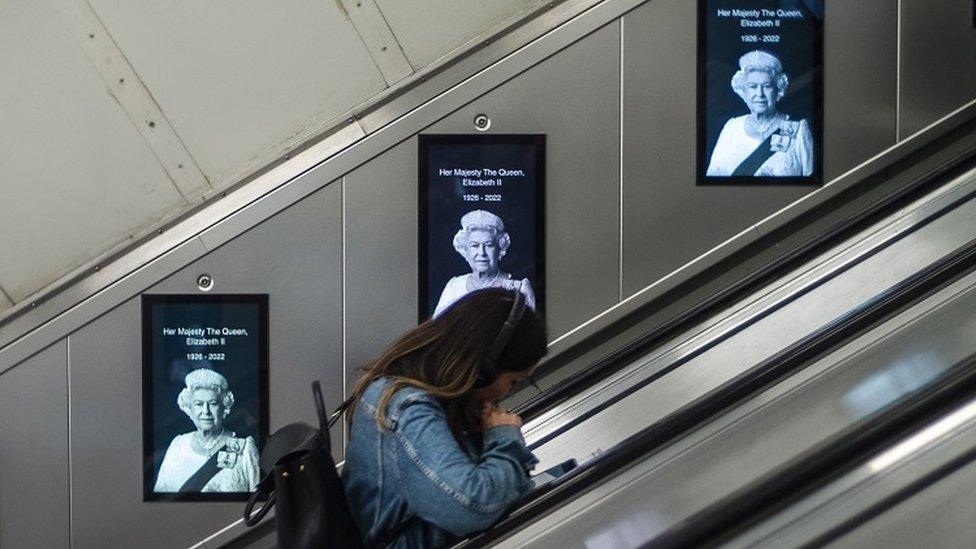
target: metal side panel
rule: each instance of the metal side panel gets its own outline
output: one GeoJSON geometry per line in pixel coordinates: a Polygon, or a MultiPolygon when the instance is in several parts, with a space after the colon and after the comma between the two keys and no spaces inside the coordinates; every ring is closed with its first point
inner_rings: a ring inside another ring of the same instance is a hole
{"type": "Polygon", "coordinates": [[[976,98],[976,34],[973,24],[973,0],[900,0],[900,59],[898,88],[900,96],[899,119],[899,138],[903,139],[917,132],[954,110],[976,98]]]}
{"type": "Polygon", "coordinates": [[[69,479],[70,475],[67,371],[67,342],[60,340],[11,370],[0,375],[0,547],[13,549],[32,547],[69,548],[70,538],[69,479]]]}
{"type": "Polygon", "coordinates": [[[642,358],[623,368],[604,382],[575,395],[559,406],[530,421],[526,427],[526,438],[531,441],[547,437],[570,422],[626,390],[631,385],[706,346],[713,345],[791,300],[796,295],[817,286],[822,279],[849,268],[875,251],[903,237],[926,218],[935,215],[976,190],[976,172],[971,172],[970,176],[961,176],[926,196],[898,210],[863,230],[859,234],[821,252],[815,257],[730,306],[653,349],[642,358]]]}
{"type": "MultiPolygon", "coordinates": [[[[140,301],[137,296],[71,335],[71,403],[73,432],[71,452],[74,471],[72,486],[73,538],[75,548],[189,546],[242,517],[243,503],[146,503],[142,501],[142,424],[139,402],[141,387],[140,301]]],[[[214,293],[270,293],[270,431],[291,421],[317,421],[308,383],[321,378],[327,402],[334,407],[342,396],[341,327],[341,186],[333,184],[208,254],[151,288],[150,293],[196,293],[196,276],[205,272],[214,277],[214,293]]],[[[334,439],[336,454],[341,456],[341,434],[334,439]]]]}
{"type": "Polygon", "coordinates": [[[550,340],[557,338],[618,302],[619,226],[619,72],[619,24],[614,22],[597,30],[533,68],[466,105],[442,120],[425,129],[422,133],[474,133],[473,119],[480,112],[492,118],[490,133],[543,133],[548,134],[546,152],[546,319],[550,340]]]}
{"type": "Polygon", "coordinates": [[[345,285],[345,332],[347,394],[351,393],[367,362],[377,357],[394,339],[417,323],[418,261],[417,223],[416,216],[418,195],[415,164],[417,155],[417,142],[411,138],[344,177],[345,285]]]}
{"type": "MultiPolygon", "coordinates": [[[[950,411],[869,457],[859,466],[724,542],[725,548],[822,546],[837,540],[835,545],[846,546],[853,540],[877,538],[875,518],[883,525],[890,513],[899,513],[894,508],[918,503],[909,500],[921,493],[945,489],[943,483],[948,477],[963,485],[972,484],[974,458],[976,454],[976,401],[970,401],[950,411]]],[[[970,525],[962,528],[942,529],[937,533],[945,540],[956,539],[956,532],[962,534],[962,540],[973,540],[976,534],[970,525]]],[[[931,520],[924,507],[905,518],[916,527],[929,531],[931,520]]],[[[971,523],[973,516],[969,502],[957,500],[954,505],[961,507],[971,523]]],[[[949,487],[949,498],[960,495],[949,487]]],[[[934,540],[934,546],[942,547],[941,540],[934,540]]],[[[945,518],[958,519],[958,515],[950,514],[945,518]]],[[[949,544],[960,547],[969,546],[965,544],[949,544]]]]}
{"type": "Polygon", "coordinates": [[[976,322],[969,313],[976,304],[976,275],[972,273],[766,391],[670,447],[650,457],[506,541],[518,545],[577,547],[595,545],[633,547],[645,544],[662,531],[759,478],[852,425],[942,376],[947,370],[973,353],[976,322]]]}
{"type": "Polygon", "coordinates": [[[976,538],[976,511],[972,502],[973,494],[976,490],[976,463],[971,462],[963,468],[933,484],[924,490],[830,544],[831,547],[871,548],[908,547],[956,548],[971,548],[976,538]]]}
{"type": "Polygon", "coordinates": [[[141,395],[142,391],[141,340],[141,313],[140,300],[137,296],[70,336],[71,352],[69,365],[70,401],[72,429],[71,452],[72,471],[71,498],[73,548],[78,549],[94,549],[108,547],[168,548],[188,545],[206,533],[238,517],[242,505],[233,503],[143,503],[141,395]]]}
{"type": "MultiPolygon", "coordinates": [[[[617,261],[618,210],[617,125],[614,105],[619,92],[617,85],[618,25],[610,24],[546,60],[533,70],[523,73],[425,129],[423,133],[473,133],[473,117],[481,112],[492,118],[491,133],[547,133],[547,317],[551,340],[616,303],[618,295],[615,272],[617,261]]],[[[350,387],[359,373],[355,370],[377,356],[395,337],[416,324],[417,260],[417,139],[412,137],[346,176],[346,236],[347,366],[350,387]]]]}
{"type": "Polygon", "coordinates": [[[622,156],[623,184],[622,231],[623,247],[622,297],[627,297],[751,226],[759,220],[814,189],[807,187],[695,187],[696,85],[696,3],[685,0],[658,0],[644,4],[623,17],[622,66],[622,156]]]}
{"type": "MultiPolygon", "coordinates": [[[[745,187],[695,187],[696,90],[696,3],[683,0],[660,0],[646,3],[626,15],[623,20],[623,143],[624,199],[623,296],[630,295],[815,189],[777,186],[745,187]]],[[[892,0],[869,0],[857,2],[834,2],[826,9],[825,35],[825,183],[895,143],[897,3],[892,0]]]]}
{"type": "MultiPolygon", "coordinates": [[[[269,293],[270,393],[270,432],[290,422],[302,421],[315,425],[317,421],[310,385],[313,380],[321,380],[326,405],[333,409],[343,400],[342,329],[342,188],[338,182],[333,182],[187,266],[149,289],[146,293],[200,293],[195,282],[200,273],[210,274],[214,280],[213,293],[269,293]]],[[[338,460],[342,454],[341,433],[334,433],[333,447],[338,460]]]]}

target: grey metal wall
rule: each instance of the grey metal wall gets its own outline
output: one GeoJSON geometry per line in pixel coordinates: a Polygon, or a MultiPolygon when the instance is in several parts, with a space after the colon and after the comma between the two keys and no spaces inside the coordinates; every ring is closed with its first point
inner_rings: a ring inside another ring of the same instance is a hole
{"type": "Polygon", "coordinates": [[[16,368],[0,375],[0,548],[40,547],[68,547],[70,532],[68,428],[69,409],[67,374],[67,342],[63,339],[35,355],[16,368]]]}
{"type": "Polygon", "coordinates": [[[899,87],[900,97],[900,138],[908,137],[976,97],[976,31],[973,27],[973,0],[901,0],[901,54],[899,87]]]}
{"type": "MultiPolygon", "coordinates": [[[[555,339],[809,191],[803,187],[695,188],[694,183],[695,9],[689,0],[651,0],[423,129],[425,133],[470,133],[475,113],[492,117],[492,132],[548,134],[547,288],[550,335],[555,339]]],[[[350,390],[357,369],[415,322],[417,261],[416,136],[385,150],[336,181],[316,181],[321,189],[145,291],[153,293],[194,293],[196,275],[206,272],[215,277],[217,293],[270,293],[271,317],[271,427],[314,418],[307,383],[322,378],[331,406],[350,390]]],[[[141,502],[141,370],[139,297],[133,298],[0,376],[0,547],[180,546],[195,542],[239,517],[242,504],[141,502]],[[42,456],[43,476],[32,476],[42,456]]],[[[975,31],[937,32],[921,25],[934,17],[947,24],[970,18],[961,1],[928,2],[904,0],[900,19],[897,0],[834,2],[827,9],[825,171],[830,179],[896,142],[896,125],[904,136],[976,96],[976,85],[964,76],[953,86],[932,84],[928,79],[970,67],[975,31]],[[897,40],[899,21],[902,27],[901,59],[897,40]],[[932,67],[932,51],[943,54],[932,67]]]]}
{"type": "MultiPolygon", "coordinates": [[[[141,304],[137,296],[70,336],[70,398],[72,433],[71,457],[74,473],[71,478],[73,538],[75,547],[170,547],[191,545],[241,516],[242,503],[142,503],[141,440],[141,304]]],[[[308,383],[314,379],[323,379],[325,398],[334,406],[342,397],[341,185],[331,184],[149,289],[147,293],[196,293],[196,275],[206,272],[215,276],[215,293],[270,293],[270,409],[271,431],[290,421],[316,422],[308,383]]],[[[337,435],[334,444],[341,445],[341,436],[337,435]]]]}
{"type": "MultiPolygon", "coordinates": [[[[623,18],[623,285],[624,296],[641,289],[805,194],[809,187],[695,187],[696,91],[696,3],[685,0],[656,0],[644,4],[623,18]]],[[[825,34],[825,176],[828,181],[895,142],[895,97],[897,0],[860,0],[856,2],[831,2],[826,11],[825,34]]]]}
{"type": "MultiPolygon", "coordinates": [[[[547,133],[547,313],[551,339],[558,336],[618,302],[619,174],[618,165],[619,25],[614,22],[425,129],[424,133],[472,133],[472,119],[481,112],[492,117],[492,130],[501,133],[547,133]]],[[[390,340],[416,323],[417,283],[417,138],[411,138],[346,176],[347,363],[350,380],[368,359],[375,357],[390,340]]]]}

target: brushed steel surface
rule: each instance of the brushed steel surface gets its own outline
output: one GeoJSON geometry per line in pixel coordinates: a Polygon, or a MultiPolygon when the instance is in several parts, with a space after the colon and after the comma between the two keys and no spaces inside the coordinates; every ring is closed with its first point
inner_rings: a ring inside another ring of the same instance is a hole
{"type": "Polygon", "coordinates": [[[394,339],[417,324],[417,199],[416,141],[411,139],[386,152],[367,164],[349,173],[345,179],[345,269],[346,377],[347,393],[351,393],[363,367],[382,352],[394,339]]]}
{"type": "Polygon", "coordinates": [[[526,440],[530,445],[547,436],[624,391],[632,385],[685,357],[689,356],[750,324],[755,319],[789,301],[792,296],[814,286],[824,277],[842,270],[864,259],[865,255],[902,237],[922,220],[976,189],[976,171],[971,171],[878,222],[858,235],[826,251],[797,270],[772,282],[749,297],[742,300],[739,305],[706,320],[639,359],[607,381],[572,397],[564,403],[527,423],[525,427],[526,440]]]}
{"type": "Polygon", "coordinates": [[[24,367],[0,374],[0,547],[9,548],[32,547],[69,547],[69,504],[68,409],[67,366],[67,343],[62,339],[28,359],[24,367]]]}
{"type": "MultiPolygon", "coordinates": [[[[724,544],[727,548],[743,548],[760,546],[802,546],[834,531],[847,521],[905,490],[958,459],[962,459],[976,447],[976,401],[971,401],[955,409],[908,437],[879,452],[855,469],[773,515],[724,544]],[[879,470],[874,463],[904,445],[916,443],[919,447],[891,465],[879,470]]],[[[942,530],[944,536],[954,536],[957,530],[942,530]]],[[[959,479],[966,483],[965,477],[974,473],[971,468],[959,479]]],[[[964,499],[956,504],[968,508],[968,502],[964,499]]],[[[907,518],[911,522],[917,522],[915,516],[907,518]]]]}
{"type": "Polygon", "coordinates": [[[909,136],[963,105],[976,99],[976,34],[972,26],[972,0],[900,0],[901,17],[900,72],[899,90],[900,94],[900,139],[909,136]]]}
{"type": "Polygon", "coordinates": [[[959,470],[933,484],[911,498],[894,507],[832,543],[832,547],[956,547],[960,548],[971,547],[976,536],[976,522],[972,504],[972,495],[976,488],[976,463],[971,462],[959,470]]]}
{"type": "Polygon", "coordinates": [[[697,355],[680,367],[574,427],[570,431],[535,449],[543,469],[573,457],[582,462],[608,449],[647,426],[669,415],[748,370],[758,363],[843,314],[852,310],[928,264],[944,256],[973,237],[971,228],[976,221],[976,201],[971,201],[853,267],[842,275],[829,281],[748,327],[737,335],[697,355]]]}
{"type": "Polygon", "coordinates": [[[898,0],[863,0],[856,2],[831,2],[825,7],[824,36],[824,171],[825,183],[831,181],[862,162],[896,143],[897,95],[897,52],[898,0]]]}
{"type": "Polygon", "coordinates": [[[624,547],[642,545],[663,530],[762,476],[852,424],[933,380],[973,351],[976,321],[969,312],[976,303],[976,275],[969,275],[743,404],[670,447],[651,456],[573,502],[509,539],[505,543],[573,547],[604,543],[624,547]]]}

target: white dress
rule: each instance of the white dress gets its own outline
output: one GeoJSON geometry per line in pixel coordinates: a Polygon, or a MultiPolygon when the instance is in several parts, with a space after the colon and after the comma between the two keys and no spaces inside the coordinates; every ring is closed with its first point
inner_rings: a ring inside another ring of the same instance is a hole
{"type": "MultiPolygon", "coordinates": [[[[260,479],[257,448],[252,437],[236,438],[232,435],[227,440],[225,454],[233,463],[224,462],[217,473],[203,486],[202,492],[254,492],[260,479]]],[[[178,492],[185,482],[205,464],[210,458],[194,451],[191,446],[191,441],[195,431],[175,436],[164,456],[153,492],[161,493],[178,492]]]]}
{"type": "MultiPolygon", "coordinates": [[[[434,318],[469,292],[467,288],[467,282],[472,273],[451,278],[445,286],[443,290],[433,313],[434,318]]],[[[526,277],[520,280],[512,279],[509,273],[503,277],[499,277],[486,287],[497,287],[509,290],[520,290],[525,297],[527,307],[535,310],[535,296],[530,282],[526,277]]]]}
{"type": "MultiPolygon", "coordinates": [[[[754,175],[758,177],[776,177],[809,176],[813,173],[814,163],[813,136],[806,120],[794,121],[785,120],[779,124],[781,134],[789,139],[789,143],[784,150],[773,153],[759,168],[754,175]]],[[[749,135],[746,131],[746,121],[748,114],[728,120],[721,131],[710,160],[706,175],[711,176],[731,176],[739,165],[755,151],[763,141],[749,135]]]]}

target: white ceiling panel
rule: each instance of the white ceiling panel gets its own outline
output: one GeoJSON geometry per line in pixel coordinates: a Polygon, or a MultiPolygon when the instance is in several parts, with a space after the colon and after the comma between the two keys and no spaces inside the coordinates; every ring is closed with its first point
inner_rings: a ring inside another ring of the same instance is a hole
{"type": "Polygon", "coordinates": [[[219,188],[276,158],[289,148],[318,132],[325,123],[386,88],[385,82],[355,30],[332,0],[277,0],[273,2],[243,2],[239,0],[209,0],[198,2],[143,0],[88,0],[205,174],[219,188]]]}
{"type": "Polygon", "coordinates": [[[394,0],[376,0],[383,14],[411,64],[418,68],[426,66],[431,62],[514,15],[540,4],[540,0],[465,0],[418,0],[414,1],[394,0]]]}
{"type": "Polygon", "coordinates": [[[0,5],[0,165],[3,169],[0,178],[0,285],[16,302],[101,253],[136,230],[185,203],[130,120],[106,90],[104,84],[62,19],[49,3],[35,0],[3,0],[0,5]]]}

